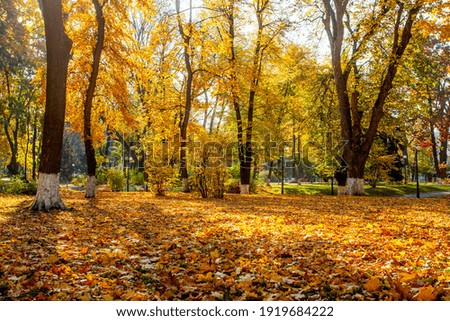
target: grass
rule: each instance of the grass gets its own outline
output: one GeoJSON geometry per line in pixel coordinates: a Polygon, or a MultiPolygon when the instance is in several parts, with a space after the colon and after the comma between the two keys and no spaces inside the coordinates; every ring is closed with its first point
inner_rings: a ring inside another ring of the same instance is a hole
{"type": "MultiPolygon", "coordinates": [[[[374,188],[369,185],[365,186],[366,195],[371,196],[390,196],[399,197],[409,195],[415,195],[416,191],[416,184],[408,184],[406,185],[380,185],[374,188]]],[[[327,184],[315,184],[304,184],[300,185],[294,184],[285,184],[284,191],[286,195],[331,195],[331,185],[327,184]]],[[[436,192],[450,192],[450,185],[441,185],[426,183],[420,184],[420,194],[436,192]]],[[[270,188],[265,187],[262,193],[277,194],[281,194],[281,186],[274,182],[270,188]]],[[[334,189],[334,195],[337,195],[337,187],[335,184],[334,189]]]]}

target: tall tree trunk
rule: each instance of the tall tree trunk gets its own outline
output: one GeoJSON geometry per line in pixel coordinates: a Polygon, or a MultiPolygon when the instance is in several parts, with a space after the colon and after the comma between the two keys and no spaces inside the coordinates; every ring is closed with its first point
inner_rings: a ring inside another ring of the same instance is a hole
{"type": "Polygon", "coordinates": [[[31,208],[37,210],[66,209],[61,199],[59,188],[59,178],[62,146],[63,142],[64,122],[66,102],[66,85],[68,66],[72,44],[64,30],[63,13],[61,0],[42,0],[40,3],[44,19],[47,54],[47,71],[46,100],[44,120],[43,137],[41,158],[39,172],[39,178],[36,196],[31,208]]]}
{"type": "MultiPolygon", "coordinates": [[[[192,67],[190,51],[191,45],[191,38],[192,30],[186,31],[182,23],[180,13],[180,0],[176,0],[177,20],[179,32],[183,40],[184,49],[183,53],[186,71],[187,73],[185,96],[185,102],[184,111],[181,116],[180,125],[180,168],[183,187],[183,192],[190,192],[188,180],[187,159],[187,129],[190,117],[190,114],[192,106],[192,93],[193,77],[194,73],[192,67]]],[[[189,28],[192,28],[192,1],[190,1],[190,11],[189,28]]]]}
{"type": "Polygon", "coordinates": [[[347,164],[344,162],[342,162],[340,167],[335,171],[334,177],[336,180],[338,184],[338,196],[347,195],[347,187],[346,189],[347,181],[347,164]]]}
{"type": "Polygon", "coordinates": [[[262,48],[262,37],[264,28],[263,17],[263,13],[266,7],[264,6],[268,5],[268,1],[262,5],[258,0],[256,6],[256,16],[258,24],[258,28],[254,54],[253,59],[252,73],[249,96],[247,116],[247,124],[245,142],[244,158],[241,162],[241,194],[246,194],[250,193],[250,189],[251,167],[253,159],[252,139],[253,133],[253,119],[255,104],[256,92],[258,88],[261,74],[263,49],[262,48]]]}
{"type": "Polygon", "coordinates": [[[30,138],[31,132],[30,134],[31,118],[31,112],[29,108],[27,111],[26,130],[26,143],[24,159],[24,180],[27,181],[28,179],[28,158],[30,147],[30,138]]]}
{"type": "Polygon", "coordinates": [[[38,127],[37,120],[37,111],[35,111],[33,127],[32,146],[32,180],[36,180],[37,159],[37,149],[36,151],[37,143],[36,145],[37,139],[37,125],[38,127]]]}
{"type": "Polygon", "coordinates": [[[95,198],[96,173],[96,168],[97,164],[95,156],[95,151],[92,138],[92,127],[91,119],[94,95],[98,76],[101,57],[105,35],[105,20],[103,16],[103,8],[97,0],[92,0],[95,8],[97,24],[97,38],[93,54],[92,71],[90,77],[84,105],[84,129],[83,136],[85,148],[87,164],[87,180],[85,198],[95,198]]]}
{"type": "Polygon", "coordinates": [[[266,186],[271,186],[271,179],[273,168],[273,162],[272,159],[269,163],[269,168],[266,184],[266,186]]]}
{"type": "Polygon", "coordinates": [[[442,137],[439,158],[440,162],[439,163],[439,168],[438,177],[442,180],[446,179],[447,177],[447,168],[448,148],[448,134],[444,132],[444,133],[441,132],[442,137]]]}
{"type": "Polygon", "coordinates": [[[238,155],[240,170],[240,194],[248,194],[250,191],[249,187],[250,181],[250,174],[251,160],[249,165],[246,163],[246,146],[244,140],[244,132],[242,114],[239,96],[238,80],[236,68],[235,28],[235,5],[234,1],[229,1],[229,7],[225,8],[225,14],[228,24],[229,48],[230,56],[228,57],[228,61],[231,67],[230,70],[230,78],[231,88],[232,104],[235,112],[237,131],[238,155]],[[245,170],[247,166],[249,170],[245,170]]]}
{"type": "Polygon", "coordinates": [[[10,116],[3,120],[3,125],[6,138],[10,148],[11,156],[9,163],[7,166],[8,171],[10,175],[19,175],[19,164],[17,160],[18,146],[18,140],[19,120],[20,118],[14,110],[13,101],[11,95],[11,87],[9,77],[9,72],[6,66],[4,68],[6,83],[6,87],[9,99],[8,100],[8,108],[10,112],[10,116]],[[10,129],[11,123],[15,113],[15,125],[10,134],[10,129]]]}

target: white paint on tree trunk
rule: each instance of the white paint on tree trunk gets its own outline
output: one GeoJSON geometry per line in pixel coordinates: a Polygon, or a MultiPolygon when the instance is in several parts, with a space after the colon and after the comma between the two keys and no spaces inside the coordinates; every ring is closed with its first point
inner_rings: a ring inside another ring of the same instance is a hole
{"type": "Polygon", "coordinates": [[[345,186],[338,186],[338,195],[340,196],[347,195],[347,187],[345,186]]]}
{"type": "Polygon", "coordinates": [[[183,192],[190,192],[190,190],[189,185],[188,178],[182,178],[183,192]]]}
{"type": "Polygon", "coordinates": [[[364,187],[364,179],[360,178],[348,178],[347,181],[347,194],[350,195],[360,196],[365,194],[364,187]]]}
{"type": "Polygon", "coordinates": [[[240,194],[250,194],[250,185],[248,184],[241,184],[240,187],[240,194]]]}
{"type": "Polygon", "coordinates": [[[53,209],[65,210],[66,208],[61,199],[59,188],[59,174],[48,174],[40,172],[38,178],[37,193],[34,201],[31,207],[33,210],[42,211],[49,211],[53,209]]]}
{"type": "Polygon", "coordinates": [[[266,186],[271,186],[271,181],[272,180],[268,179],[266,181],[266,186]]]}
{"type": "Polygon", "coordinates": [[[94,176],[88,176],[86,184],[86,191],[85,198],[95,198],[96,179],[96,177],[94,176]]]}

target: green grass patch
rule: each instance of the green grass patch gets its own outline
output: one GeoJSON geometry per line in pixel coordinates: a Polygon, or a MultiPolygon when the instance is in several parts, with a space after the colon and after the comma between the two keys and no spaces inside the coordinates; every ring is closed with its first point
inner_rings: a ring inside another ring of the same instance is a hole
{"type": "MultiPolygon", "coordinates": [[[[414,195],[416,192],[416,184],[408,184],[406,185],[380,185],[374,188],[368,185],[365,186],[366,195],[371,196],[394,196],[399,197],[409,195],[414,195]]],[[[304,184],[300,185],[294,184],[285,184],[284,189],[284,193],[287,195],[331,195],[331,184],[315,184],[304,184]]],[[[422,183],[420,186],[420,194],[438,192],[450,192],[450,185],[440,185],[428,183],[422,183]]],[[[269,188],[265,188],[263,193],[276,194],[281,194],[281,184],[279,185],[275,183],[269,188]]],[[[337,186],[334,184],[334,195],[337,195],[337,186]]]]}
{"type": "MultiPolygon", "coordinates": [[[[331,195],[331,184],[310,184],[305,184],[300,185],[296,184],[284,184],[284,193],[287,195],[331,195]]],[[[264,192],[271,194],[281,194],[281,184],[272,183],[270,188],[265,188],[264,192]]],[[[338,193],[337,192],[337,185],[334,185],[334,194],[338,193]]]]}

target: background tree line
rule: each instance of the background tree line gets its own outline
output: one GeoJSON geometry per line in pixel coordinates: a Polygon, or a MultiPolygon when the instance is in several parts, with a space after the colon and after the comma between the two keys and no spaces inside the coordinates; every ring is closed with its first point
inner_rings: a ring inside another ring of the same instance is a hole
{"type": "MultiPolygon", "coordinates": [[[[335,176],[341,188],[341,193],[363,194],[364,181],[404,180],[403,167],[412,165],[410,154],[418,147],[420,171],[444,180],[447,176],[449,121],[449,4],[444,1],[349,1],[205,0],[143,1],[133,0],[121,1],[79,0],[60,3],[61,39],[68,39],[66,93],[61,97],[63,124],[50,129],[50,136],[63,130],[77,132],[84,143],[89,182],[86,197],[95,196],[95,177],[101,169],[113,166],[141,168],[148,182],[155,171],[144,170],[163,162],[174,170],[164,172],[164,177],[178,175],[185,191],[189,191],[189,177],[195,177],[196,167],[204,167],[218,157],[211,150],[199,155],[189,154],[192,141],[235,143],[241,194],[250,192],[251,181],[263,169],[271,173],[280,159],[280,153],[262,153],[258,143],[270,139],[284,144],[282,155],[292,163],[291,179],[303,179],[313,174],[328,179],[335,176]],[[164,152],[152,146],[163,146],[167,142],[172,142],[164,152]],[[318,147],[314,149],[304,149],[311,141],[318,147]],[[147,156],[151,147],[154,158],[147,156]]],[[[49,76],[49,34],[45,33],[45,7],[56,1],[5,1],[0,4],[0,44],[0,115],[2,122],[0,137],[0,158],[6,175],[21,175],[25,180],[36,179],[38,168],[44,169],[52,159],[54,164],[46,172],[59,173],[59,158],[45,138],[44,106],[50,99],[49,76]]],[[[61,145],[62,137],[53,144],[61,145]]]]}

